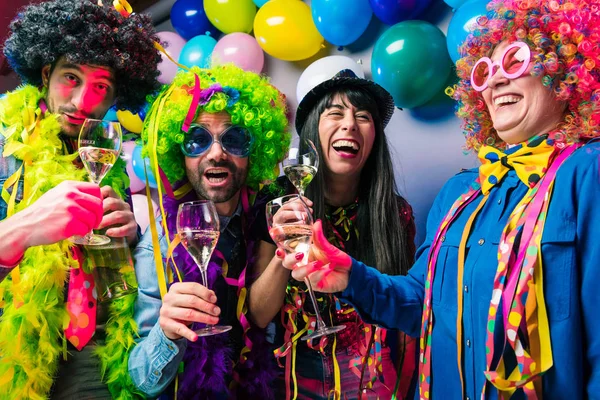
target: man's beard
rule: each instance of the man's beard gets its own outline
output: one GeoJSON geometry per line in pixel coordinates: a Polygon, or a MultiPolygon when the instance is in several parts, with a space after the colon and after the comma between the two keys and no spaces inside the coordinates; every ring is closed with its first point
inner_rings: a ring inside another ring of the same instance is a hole
{"type": "Polygon", "coordinates": [[[199,165],[198,169],[194,170],[186,169],[187,177],[199,198],[206,200],[210,200],[216,203],[222,203],[231,200],[244,184],[247,176],[247,168],[239,169],[235,164],[230,161],[225,160],[220,162],[209,161],[199,165]],[[230,182],[228,186],[220,188],[208,188],[204,180],[204,175],[207,168],[216,168],[226,168],[229,172],[228,178],[230,182]]]}

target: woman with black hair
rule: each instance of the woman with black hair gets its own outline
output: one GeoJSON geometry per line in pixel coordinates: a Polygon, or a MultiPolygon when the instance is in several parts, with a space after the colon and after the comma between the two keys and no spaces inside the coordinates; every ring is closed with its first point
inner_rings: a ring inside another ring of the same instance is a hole
{"type": "MultiPolygon", "coordinates": [[[[396,191],[392,162],[384,130],[394,111],[392,96],[376,83],[356,77],[351,70],[344,70],[313,88],[302,100],[297,111],[296,126],[301,138],[310,139],[316,146],[322,164],[305,193],[315,218],[324,221],[328,241],[356,258],[377,265],[381,271],[393,275],[406,274],[414,258],[414,224],[411,207],[396,191]]],[[[364,323],[350,305],[340,302],[335,295],[324,295],[318,298],[321,314],[328,325],[346,325],[344,331],[308,343],[295,340],[303,330],[311,331],[314,315],[304,284],[290,279],[289,271],[281,267],[281,260],[276,257],[252,286],[250,296],[250,313],[257,324],[266,326],[281,309],[281,322],[275,343],[282,346],[274,352],[280,361],[287,356],[285,378],[287,395],[297,394],[297,398],[323,399],[330,398],[371,398],[390,399],[395,391],[401,399],[409,389],[416,360],[414,343],[410,338],[364,323]],[[393,353],[392,346],[399,350],[393,353]]]]}

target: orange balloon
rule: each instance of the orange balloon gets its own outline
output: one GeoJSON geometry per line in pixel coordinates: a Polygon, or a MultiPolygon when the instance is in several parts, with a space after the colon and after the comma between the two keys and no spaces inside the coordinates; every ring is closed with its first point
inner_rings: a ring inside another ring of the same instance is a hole
{"type": "Polygon", "coordinates": [[[254,34],[259,44],[264,51],[273,57],[288,61],[294,61],[306,59],[316,54],[323,46],[324,39],[318,31],[313,21],[310,8],[307,4],[298,0],[270,0],[259,9],[254,20],[254,34]]]}

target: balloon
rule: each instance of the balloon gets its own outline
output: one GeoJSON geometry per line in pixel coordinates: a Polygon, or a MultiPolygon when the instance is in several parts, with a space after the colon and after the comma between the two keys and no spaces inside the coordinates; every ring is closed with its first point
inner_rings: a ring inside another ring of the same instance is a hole
{"type": "Polygon", "coordinates": [[[389,26],[405,20],[412,19],[422,13],[430,4],[431,0],[369,0],[372,10],[376,17],[389,26]]]}
{"type": "Polygon", "coordinates": [[[151,169],[150,162],[148,158],[142,158],[141,152],[142,148],[138,143],[135,147],[132,153],[132,166],[134,173],[142,182],[146,182],[145,170],[148,175],[148,183],[151,188],[157,188],[157,182],[155,178],[151,169]],[[143,167],[145,162],[146,168],[143,167]]]}
{"type": "Polygon", "coordinates": [[[111,121],[118,121],[118,118],[116,113],[117,111],[114,107],[109,108],[109,109],[103,118],[104,120],[111,121]]]}
{"type": "MultiPolygon", "coordinates": [[[[147,196],[142,194],[133,194],[131,198],[133,207],[134,216],[137,223],[140,227],[142,233],[144,233],[149,225],[150,221],[148,210],[147,196]]],[[[153,208],[153,214],[156,216],[158,212],[158,207],[154,200],[150,200],[153,208]]]]}
{"type": "Polygon", "coordinates": [[[206,35],[199,35],[188,41],[183,48],[179,57],[179,63],[188,67],[197,66],[201,68],[208,68],[210,63],[210,58],[213,50],[216,44],[216,40],[210,36],[206,35]]]}
{"type": "Polygon", "coordinates": [[[461,7],[467,0],[444,0],[444,2],[450,6],[455,11],[461,7]]]}
{"type": "Polygon", "coordinates": [[[210,22],[222,32],[226,34],[236,32],[250,33],[252,31],[253,23],[256,13],[256,5],[250,0],[204,0],[204,9],[210,22]]]}
{"type": "Polygon", "coordinates": [[[297,0],[270,0],[259,10],[254,21],[254,34],[259,44],[265,52],[276,58],[288,61],[294,61],[306,59],[314,55],[322,48],[323,40],[312,19],[309,6],[301,1],[297,0]]]}
{"type": "Polygon", "coordinates": [[[118,110],[116,113],[118,120],[125,129],[133,133],[137,133],[137,134],[141,133],[143,125],[143,121],[139,114],[134,114],[127,110],[118,110]]]}
{"type": "Polygon", "coordinates": [[[451,61],[447,53],[445,36],[436,26],[424,21],[413,20],[401,22],[391,27],[377,41],[372,52],[371,67],[374,81],[381,85],[391,93],[398,108],[411,108],[424,104],[429,100],[442,88],[451,70],[451,61]]]}
{"type": "Polygon", "coordinates": [[[260,8],[261,7],[268,1],[270,0],[253,0],[256,6],[260,8]]]}
{"type": "Polygon", "coordinates": [[[447,37],[447,45],[448,51],[453,62],[455,62],[460,59],[459,48],[464,42],[471,31],[477,25],[477,21],[481,16],[485,16],[487,13],[486,5],[487,7],[488,0],[469,0],[455,12],[448,26],[447,37]]]}
{"type": "Polygon", "coordinates": [[[346,56],[337,55],[335,56],[329,56],[317,60],[308,66],[301,75],[298,81],[296,93],[298,103],[303,99],[306,94],[316,86],[326,80],[330,79],[336,74],[342,70],[349,69],[355,73],[357,77],[364,78],[364,72],[362,66],[352,59],[346,56]]]}
{"type": "Polygon", "coordinates": [[[123,143],[123,149],[122,156],[126,163],[126,172],[129,177],[130,181],[130,189],[131,193],[135,193],[145,188],[145,181],[140,180],[135,173],[133,169],[132,161],[133,157],[133,152],[136,146],[135,141],[128,141],[123,143]]]}
{"type": "Polygon", "coordinates": [[[214,48],[212,55],[212,61],[213,65],[217,65],[231,62],[244,70],[259,73],[261,72],[264,64],[264,53],[254,37],[245,33],[237,32],[226,35],[219,40],[214,48]]]}
{"type": "Polygon", "coordinates": [[[364,33],[372,17],[372,12],[368,0],[313,0],[311,4],[312,17],[316,27],[325,40],[337,46],[344,46],[354,42],[364,33]]]}
{"type": "Polygon", "coordinates": [[[170,12],[171,23],[173,27],[181,37],[187,40],[199,35],[207,34],[216,37],[219,33],[218,29],[211,24],[205,12],[201,2],[197,0],[177,0],[173,5],[170,12]]]}
{"type": "MultiPolygon", "coordinates": [[[[182,49],[186,43],[185,39],[173,32],[164,31],[156,33],[161,43],[165,48],[166,52],[170,55],[172,59],[176,61],[178,60],[182,49]]],[[[178,71],[178,67],[175,63],[168,59],[166,55],[160,52],[161,61],[158,65],[159,74],[158,81],[163,84],[170,84],[178,71]]]]}

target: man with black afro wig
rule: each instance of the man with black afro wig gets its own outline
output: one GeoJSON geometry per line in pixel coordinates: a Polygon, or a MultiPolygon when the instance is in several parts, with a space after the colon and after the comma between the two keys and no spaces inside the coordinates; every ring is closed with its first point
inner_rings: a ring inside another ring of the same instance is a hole
{"type": "Polygon", "coordinates": [[[130,399],[144,396],[129,379],[127,363],[138,334],[134,319],[135,275],[127,250],[137,242],[138,230],[128,197],[129,183],[123,159],[108,160],[114,164],[100,185],[88,183],[86,173],[77,157],[78,136],[85,119],[102,119],[111,106],[136,112],[143,108],[146,97],[159,89],[157,66],[161,59],[154,45],[158,40],[149,16],[131,13],[126,0],[116,0],[110,5],[88,0],[53,0],[23,8],[10,25],[11,31],[3,50],[11,66],[21,77],[23,85],[0,98],[0,398],[21,399],[51,398],[130,399]],[[93,229],[103,229],[112,242],[104,253],[105,262],[72,243],[68,238],[85,235],[93,229]],[[125,282],[123,294],[105,302],[97,301],[106,297],[105,290],[94,279],[110,270],[125,282]],[[112,262],[114,254],[122,254],[117,262],[112,262]]]}

